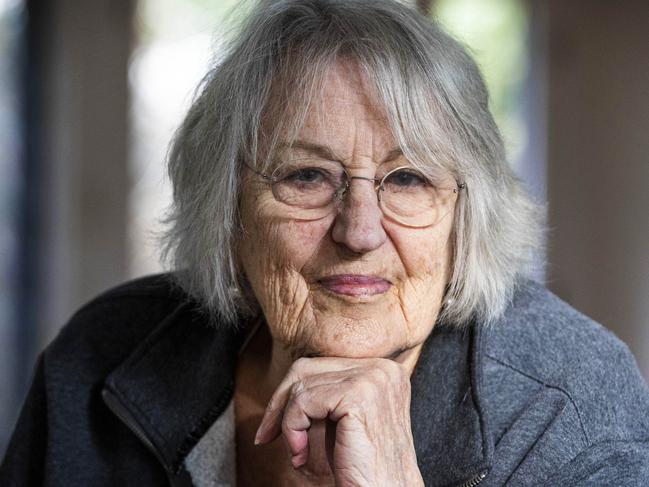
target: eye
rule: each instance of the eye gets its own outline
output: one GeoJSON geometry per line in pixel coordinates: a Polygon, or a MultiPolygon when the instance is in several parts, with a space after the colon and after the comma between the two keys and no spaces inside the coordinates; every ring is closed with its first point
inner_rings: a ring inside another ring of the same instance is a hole
{"type": "Polygon", "coordinates": [[[327,180],[329,175],[321,169],[315,168],[301,168],[290,172],[282,177],[282,181],[289,184],[316,184],[321,183],[327,180]]]}
{"type": "Polygon", "coordinates": [[[403,188],[403,189],[427,186],[429,184],[426,178],[419,172],[409,169],[399,169],[389,174],[384,181],[384,185],[396,188],[403,188]]]}

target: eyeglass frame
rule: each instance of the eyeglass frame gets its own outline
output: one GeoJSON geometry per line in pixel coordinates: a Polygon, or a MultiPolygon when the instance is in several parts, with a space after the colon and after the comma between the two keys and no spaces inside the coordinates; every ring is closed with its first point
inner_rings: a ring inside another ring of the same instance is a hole
{"type": "MultiPolygon", "coordinates": [[[[342,170],[345,176],[345,184],[339,188],[333,193],[331,201],[317,208],[326,208],[326,206],[336,201],[343,201],[345,196],[351,185],[351,181],[354,179],[366,180],[374,183],[374,190],[377,195],[377,201],[382,212],[385,216],[385,211],[381,206],[381,191],[384,191],[384,181],[391,175],[402,169],[414,170],[422,176],[433,187],[440,190],[451,190],[454,194],[458,194],[468,188],[466,182],[459,183],[456,181],[456,187],[452,188],[443,188],[437,187],[419,170],[410,166],[400,166],[391,170],[381,178],[373,178],[361,176],[351,176],[344,167],[340,164],[342,170]]],[[[276,184],[281,183],[281,179],[277,179],[262,172],[253,167],[244,160],[243,164],[273,187],[276,184]]],[[[273,188],[272,190],[273,196],[278,202],[294,208],[299,208],[299,207],[278,199],[273,188]]],[[[387,215],[390,218],[395,218],[399,222],[398,218],[387,215]]],[[[406,223],[401,223],[407,226],[411,226],[406,223]]],[[[306,207],[302,209],[308,210],[306,207]]]]}

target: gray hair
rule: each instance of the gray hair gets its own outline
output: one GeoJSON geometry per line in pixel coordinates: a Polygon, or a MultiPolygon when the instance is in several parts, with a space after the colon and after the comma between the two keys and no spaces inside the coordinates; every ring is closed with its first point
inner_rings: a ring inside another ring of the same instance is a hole
{"type": "Polygon", "coordinates": [[[223,60],[206,76],[198,94],[174,140],[168,158],[174,198],[164,242],[164,254],[175,270],[180,285],[204,306],[215,321],[232,323],[258,310],[237,262],[237,246],[243,232],[238,209],[243,161],[263,170],[285,134],[297,134],[310,105],[322,88],[321,80],[332,64],[342,60],[353,62],[375,89],[375,98],[382,104],[395,137],[409,162],[433,176],[444,172],[467,184],[467,191],[459,195],[455,211],[452,270],[439,320],[461,326],[473,318],[488,323],[500,316],[510,300],[518,278],[527,271],[542,238],[542,212],[526,195],[507,163],[502,138],[488,108],[488,95],[477,65],[458,43],[411,7],[389,0],[283,0],[262,2],[248,19],[223,60]]]}

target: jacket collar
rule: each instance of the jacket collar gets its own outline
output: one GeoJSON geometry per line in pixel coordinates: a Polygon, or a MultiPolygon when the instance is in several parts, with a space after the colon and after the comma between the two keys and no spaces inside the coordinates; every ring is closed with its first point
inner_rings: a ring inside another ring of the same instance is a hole
{"type": "MultiPolygon", "coordinates": [[[[182,465],[185,457],[227,407],[233,395],[237,352],[251,329],[247,323],[239,327],[210,327],[207,321],[191,303],[184,303],[160,323],[126,360],[107,377],[102,394],[106,403],[152,450],[163,465],[172,481],[188,476],[182,465]]],[[[427,485],[454,485],[463,483],[489,468],[493,447],[481,399],[481,327],[471,326],[463,330],[438,325],[425,343],[412,379],[411,419],[414,442],[421,471],[427,485]]]]}
{"type": "Polygon", "coordinates": [[[245,336],[245,326],[212,328],[204,315],[199,312],[195,304],[187,302],[180,305],[157,326],[149,336],[104,381],[103,397],[106,404],[152,451],[164,467],[172,483],[183,484],[183,459],[210,426],[226,408],[233,393],[237,350],[245,336]]]}

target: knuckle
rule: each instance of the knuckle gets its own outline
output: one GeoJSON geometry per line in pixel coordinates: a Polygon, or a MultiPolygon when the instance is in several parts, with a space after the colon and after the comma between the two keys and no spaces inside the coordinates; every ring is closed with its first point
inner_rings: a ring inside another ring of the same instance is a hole
{"type": "Polygon", "coordinates": [[[304,414],[304,412],[308,405],[308,400],[307,395],[304,391],[294,396],[288,401],[281,420],[282,428],[284,430],[288,430],[290,426],[294,425],[296,419],[304,414]]]}
{"type": "Polygon", "coordinates": [[[306,407],[308,400],[307,395],[305,391],[302,391],[297,395],[293,398],[292,402],[294,406],[301,410],[302,410],[306,407]]]}
{"type": "Polygon", "coordinates": [[[298,379],[300,380],[297,380],[291,385],[290,390],[290,395],[292,398],[296,398],[303,394],[303,393],[306,389],[306,385],[302,379],[298,379]]]}
{"type": "Polygon", "coordinates": [[[377,362],[377,366],[370,369],[368,376],[370,382],[373,384],[379,395],[384,395],[386,386],[402,395],[408,394],[410,390],[410,378],[405,368],[400,364],[390,360],[382,360],[377,362]]]}
{"type": "Polygon", "coordinates": [[[372,367],[370,374],[371,379],[377,383],[382,384],[387,383],[391,381],[392,374],[389,369],[388,366],[379,362],[376,367],[372,367]]]}
{"type": "Polygon", "coordinates": [[[289,424],[289,417],[286,415],[282,418],[280,427],[282,432],[285,436],[288,436],[292,431],[289,424]]]}
{"type": "Polygon", "coordinates": [[[299,371],[304,370],[309,361],[309,359],[305,357],[300,357],[294,361],[291,366],[291,369],[296,372],[299,373],[299,371]]]}
{"type": "Polygon", "coordinates": [[[346,415],[361,424],[366,424],[368,419],[368,411],[372,411],[370,407],[368,407],[367,398],[358,398],[355,400],[350,402],[347,407],[346,415]]]}
{"type": "Polygon", "coordinates": [[[286,409],[296,408],[301,410],[305,409],[308,404],[309,398],[309,392],[304,382],[300,380],[293,384],[291,391],[290,398],[286,409]]]}
{"type": "Polygon", "coordinates": [[[356,391],[358,394],[358,398],[369,398],[373,399],[381,396],[381,388],[377,382],[371,381],[358,381],[356,387],[356,391]]]}

